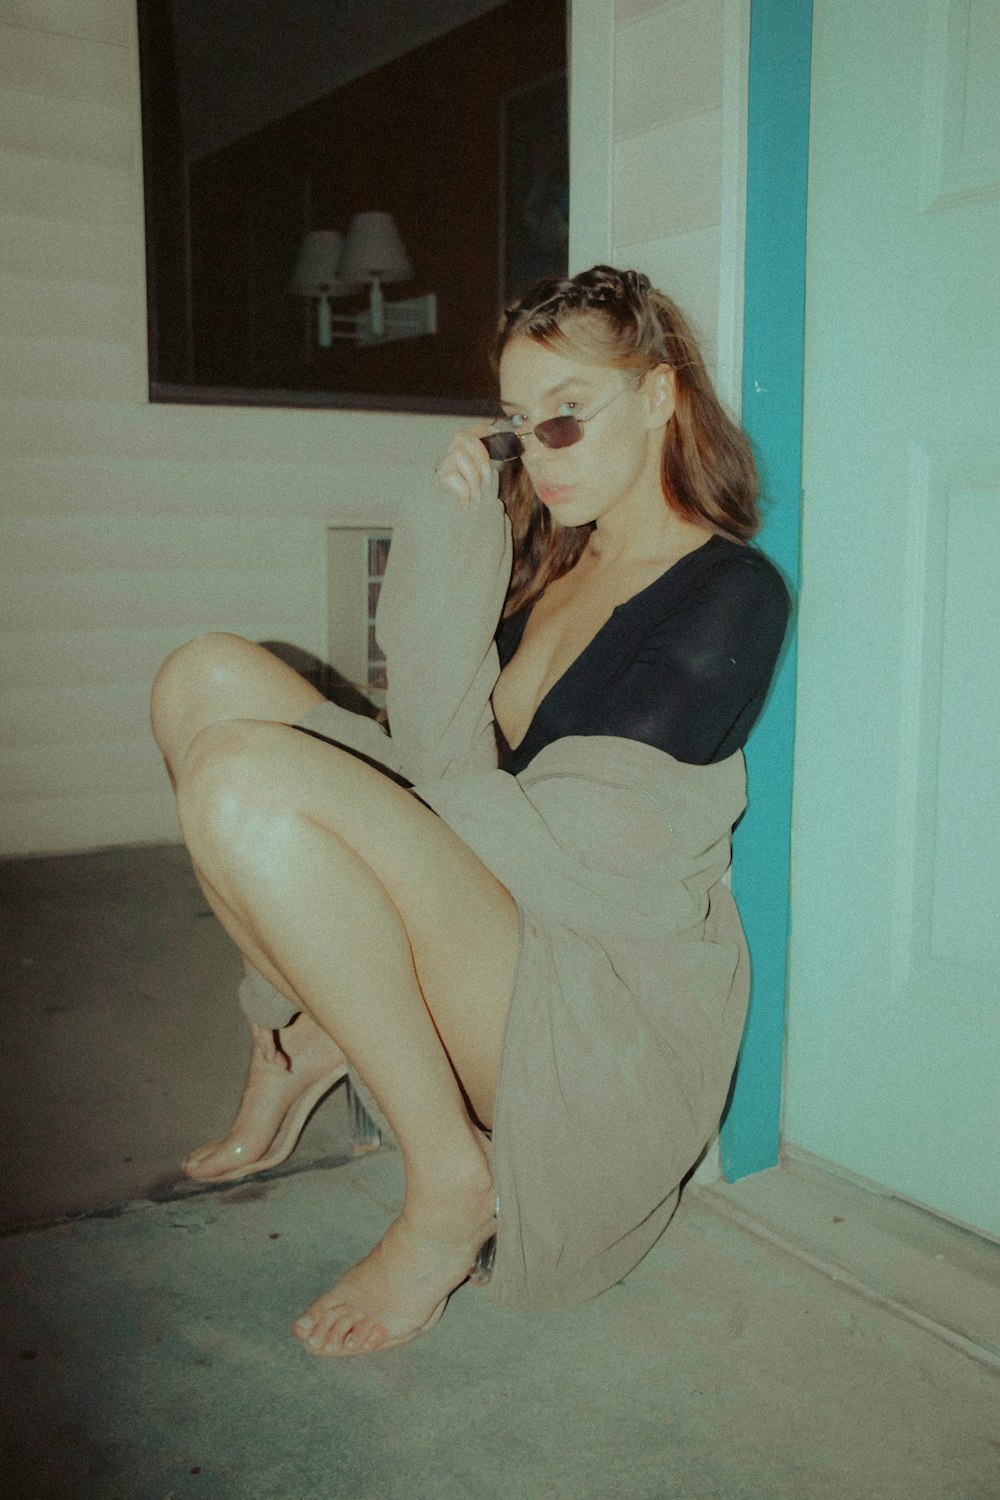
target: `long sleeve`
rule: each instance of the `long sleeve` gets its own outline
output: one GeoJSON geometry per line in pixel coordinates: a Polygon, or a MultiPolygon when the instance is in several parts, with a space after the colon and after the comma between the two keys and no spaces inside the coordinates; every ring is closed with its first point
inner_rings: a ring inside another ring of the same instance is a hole
{"type": "Polygon", "coordinates": [[[495,486],[490,495],[463,508],[444,494],[420,498],[395,529],[377,615],[376,636],[387,658],[389,729],[401,767],[412,781],[429,781],[461,771],[494,769],[497,763],[490,698],[500,668],[493,638],[509,582],[512,557],[509,524],[495,486]]]}
{"type": "Polygon", "coordinates": [[[747,551],[707,578],[644,637],[637,652],[598,701],[588,731],[638,739],[663,750],[682,762],[704,765],[726,757],[744,744],[763,704],[787,627],[788,597],[778,573],[757,554],[747,551]]]}
{"type": "MultiPolygon", "coordinates": [[[[443,495],[419,497],[395,529],[377,615],[376,635],[388,661],[390,733],[373,720],[325,701],[296,721],[301,728],[355,752],[380,767],[413,782],[495,769],[497,761],[490,697],[500,667],[493,638],[509,580],[511,561],[510,527],[496,493],[463,509],[443,495]]],[[[288,1024],[296,1009],[253,969],[240,987],[241,1002],[248,1017],[258,1025],[276,1028],[288,1024]]]]}

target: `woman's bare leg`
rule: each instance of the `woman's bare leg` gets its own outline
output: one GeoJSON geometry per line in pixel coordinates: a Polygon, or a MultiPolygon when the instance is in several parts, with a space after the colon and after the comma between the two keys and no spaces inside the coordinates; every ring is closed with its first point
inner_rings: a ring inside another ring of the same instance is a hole
{"type": "Polygon", "coordinates": [[[151,719],[153,733],[173,780],[195,736],[208,725],[230,721],[252,719],[291,724],[323,700],[323,695],[300,675],[265,648],[231,633],[213,633],[192,640],[166,657],[152,686],[151,719]]]}
{"type": "MultiPolygon", "coordinates": [[[[252,953],[260,973],[283,994],[299,1012],[287,1026],[275,1031],[250,1023],[252,1041],[246,1081],[238,1113],[225,1134],[193,1150],[182,1164],[185,1174],[197,1181],[224,1181],[247,1175],[264,1162],[274,1166],[275,1146],[301,1097],[312,1092],[315,1103],[320,1102],[316,1092],[324,1079],[331,1089],[347,1070],[343,1053],[301,1008],[301,1000],[239,924],[234,913],[226,909],[221,897],[196,869],[200,887],[218,916],[226,915],[223,924],[244,955],[252,953]]],[[[278,1160],[284,1160],[296,1142],[290,1139],[278,1160]]]]}
{"type": "MultiPolygon", "coordinates": [[[[194,737],[208,725],[247,718],[290,724],[324,699],[317,689],[265,648],[229,633],[216,633],[194,639],[169,655],[162,665],[152,688],[151,724],[172,784],[194,737]]],[[[194,1150],[183,1164],[186,1174],[206,1182],[251,1170],[254,1163],[264,1158],[295,1101],[322,1075],[332,1076],[343,1057],[328,1037],[305,1016],[278,1032],[251,1025],[251,1052],[246,1083],[237,1115],[226,1134],[194,1150]]],[[[281,975],[265,970],[265,977],[282,988],[281,975]]],[[[205,893],[214,909],[219,905],[218,893],[205,893]]],[[[293,1004],[299,1002],[284,989],[293,1004]]]]}
{"type": "Polygon", "coordinates": [[[517,912],[509,894],[451,829],[406,792],[345,752],[270,724],[233,724],[205,730],[196,740],[181,771],[178,794],[182,825],[195,864],[225,904],[219,920],[236,919],[252,960],[257,951],[280,972],[315,1020],[336,1041],[372,1089],[397,1137],[407,1173],[404,1209],[375,1250],[307,1311],[296,1330],[310,1347],[326,1355],[359,1352],[414,1336],[467,1273],[479,1244],[491,1228],[493,1193],[490,1168],[455,1074],[484,1124],[491,1121],[500,1045],[517,954],[517,912]]]}

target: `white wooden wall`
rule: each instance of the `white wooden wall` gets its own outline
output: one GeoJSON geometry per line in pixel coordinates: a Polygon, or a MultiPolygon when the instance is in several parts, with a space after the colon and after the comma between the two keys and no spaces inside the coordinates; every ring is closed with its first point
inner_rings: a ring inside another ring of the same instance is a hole
{"type": "Polygon", "coordinates": [[[613,263],[643,270],[692,317],[722,394],[735,407],[740,382],[745,184],[745,106],[749,0],[617,0],[614,81],[614,177],[612,201],[613,263]]]}
{"type": "Polygon", "coordinates": [[[0,0],[0,688],[0,853],[63,851],[178,837],[171,797],[147,727],[148,685],[162,656],[195,633],[224,627],[257,639],[285,639],[323,655],[326,635],[326,527],[339,522],[389,523],[416,485],[424,485],[453,420],[399,415],[149,405],[147,400],[142,186],[136,39],[133,0],[0,0]]]}
{"type": "MultiPolygon", "coordinates": [[[[258,639],[285,639],[323,656],[326,626],[325,532],[329,523],[391,525],[398,507],[424,484],[454,420],[363,413],[151,406],[147,401],[143,230],[137,57],[133,0],[0,0],[0,720],[0,853],[62,851],[178,837],[172,802],[146,723],[147,687],[163,654],[195,633],[221,627],[258,639]]],[[[743,124],[748,0],[577,0],[572,7],[574,199],[573,268],[607,257],[643,269],[693,314],[731,406],[737,403],[742,292],[743,124]]]]}
{"type": "Polygon", "coordinates": [[[746,99],[750,0],[593,0],[574,0],[571,63],[571,267],[576,271],[602,259],[641,270],[680,304],[694,321],[721,394],[738,414],[742,358],[743,262],[745,229],[746,99]]]}

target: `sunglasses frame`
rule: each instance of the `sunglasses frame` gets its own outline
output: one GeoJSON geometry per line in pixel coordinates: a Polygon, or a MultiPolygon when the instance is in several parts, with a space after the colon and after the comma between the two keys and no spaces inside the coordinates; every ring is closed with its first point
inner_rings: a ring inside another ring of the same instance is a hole
{"type": "Polygon", "coordinates": [[[609,406],[621,395],[637,388],[640,381],[636,380],[616,391],[586,416],[571,415],[545,419],[533,428],[522,431],[503,430],[488,434],[481,439],[492,461],[499,463],[513,462],[522,457],[525,450],[524,439],[534,434],[543,446],[555,450],[576,445],[585,435],[584,426],[609,406]],[[578,434],[567,442],[553,444],[548,442],[544,434],[547,429],[551,430],[554,424],[571,424],[579,429],[578,434]],[[509,448],[516,443],[516,451],[511,452],[509,448]]]}

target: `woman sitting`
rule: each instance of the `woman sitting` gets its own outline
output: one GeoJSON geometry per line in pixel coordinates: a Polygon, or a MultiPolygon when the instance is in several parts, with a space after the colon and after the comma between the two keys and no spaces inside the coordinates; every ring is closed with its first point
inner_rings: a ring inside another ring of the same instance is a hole
{"type": "Polygon", "coordinates": [[[405,1203],[379,1243],[298,1319],[294,1332],[316,1354],[339,1357],[394,1347],[429,1329],[496,1235],[491,1297],[521,1309],[568,1305],[600,1293],[634,1266],[671,1218],[681,1183],[717,1126],[736,1058],[747,1000],[747,951],[725,876],[731,828],[745,804],[742,747],[763,703],[787,624],[788,596],[777,570],[747,542],[757,529],[756,478],[747,438],[722,410],[684,317],[643,275],[600,266],[570,279],[540,282],[502,316],[496,346],[503,420],[459,431],[437,468],[436,492],[416,501],[396,528],[376,628],[389,663],[388,729],[337,708],[263,649],[229,634],[198,639],[168,657],[154,685],[153,727],[176,787],[182,829],[206,898],[243,955],[254,1045],[244,1098],[230,1133],[193,1153],[184,1169],[200,1181],[228,1181],[284,1159],[315,1102],[351,1067],[393,1130],[405,1166],[405,1203]]]}

